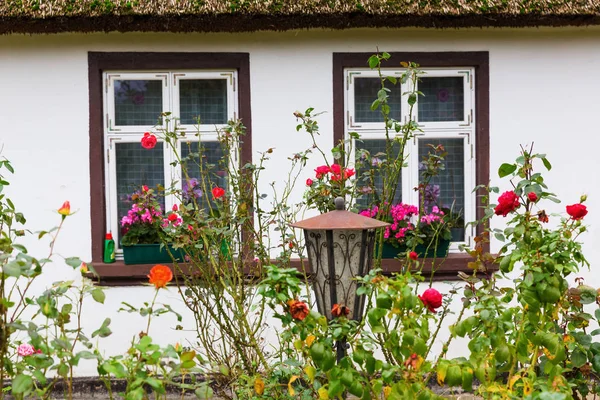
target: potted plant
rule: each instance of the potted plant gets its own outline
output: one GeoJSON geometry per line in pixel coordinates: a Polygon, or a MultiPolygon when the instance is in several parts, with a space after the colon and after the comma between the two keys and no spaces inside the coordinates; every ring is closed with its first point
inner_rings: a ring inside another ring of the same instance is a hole
{"type": "MultiPolygon", "coordinates": [[[[395,258],[400,252],[415,251],[419,257],[446,257],[452,236],[451,229],[454,225],[454,215],[448,210],[444,211],[437,206],[432,206],[429,210],[425,209],[421,210],[416,206],[403,203],[399,203],[391,206],[388,213],[379,218],[391,224],[384,232],[382,258],[395,258]]],[[[361,215],[376,218],[379,212],[379,207],[375,206],[374,208],[361,211],[361,215]]]]}
{"type": "Polygon", "coordinates": [[[132,203],[130,210],[121,219],[122,235],[121,244],[125,265],[167,262],[172,261],[172,254],[178,262],[183,260],[182,252],[171,247],[167,250],[161,242],[165,228],[181,226],[182,220],[177,213],[177,206],[174,206],[172,211],[163,215],[155,190],[144,185],[130,196],[132,203]]]}

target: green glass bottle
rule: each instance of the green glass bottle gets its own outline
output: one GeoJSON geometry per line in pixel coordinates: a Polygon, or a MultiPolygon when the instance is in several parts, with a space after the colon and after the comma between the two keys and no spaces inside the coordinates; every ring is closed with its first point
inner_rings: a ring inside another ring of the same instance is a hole
{"type": "Polygon", "coordinates": [[[104,250],[104,254],[103,259],[104,263],[111,263],[115,262],[115,243],[112,236],[112,233],[108,232],[105,237],[104,250]]]}

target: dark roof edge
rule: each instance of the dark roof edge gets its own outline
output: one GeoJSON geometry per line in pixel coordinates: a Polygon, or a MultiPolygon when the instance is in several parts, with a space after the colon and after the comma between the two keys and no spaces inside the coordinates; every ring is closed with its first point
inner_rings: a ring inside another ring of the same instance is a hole
{"type": "Polygon", "coordinates": [[[13,17],[0,17],[0,34],[22,33],[37,34],[44,34],[75,32],[239,32],[266,31],[280,31],[317,28],[339,29],[360,28],[391,28],[412,27],[435,28],[498,27],[555,27],[600,25],[600,15],[592,14],[565,15],[537,14],[516,15],[512,14],[466,14],[458,16],[450,16],[438,14],[418,15],[373,15],[361,13],[347,13],[343,14],[305,14],[287,15],[265,14],[223,14],[142,16],[138,15],[78,17],[56,17],[41,19],[13,17]]]}

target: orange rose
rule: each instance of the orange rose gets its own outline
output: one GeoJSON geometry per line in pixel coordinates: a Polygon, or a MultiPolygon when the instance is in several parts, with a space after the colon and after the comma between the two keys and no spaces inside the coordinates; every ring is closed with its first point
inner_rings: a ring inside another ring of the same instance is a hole
{"type": "Polygon", "coordinates": [[[338,304],[334,304],[331,312],[333,317],[337,318],[341,316],[345,316],[347,317],[349,315],[350,311],[346,306],[338,304]]]}
{"type": "Polygon", "coordinates": [[[154,285],[157,289],[166,287],[167,283],[173,279],[173,275],[171,269],[164,265],[156,265],[150,270],[150,274],[148,275],[149,283],[154,285]]]}
{"type": "Polygon", "coordinates": [[[69,215],[70,215],[70,203],[69,201],[65,201],[62,206],[62,207],[58,209],[58,213],[65,217],[69,215]]]}
{"type": "Polygon", "coordinates": [[[308,306],[304,302],[297,300],[289,300],[287,303],[290,309],[290,313],[293,318],[301,321],[305,319],[307,315],[308,317],[309,311],[308,306]]]}

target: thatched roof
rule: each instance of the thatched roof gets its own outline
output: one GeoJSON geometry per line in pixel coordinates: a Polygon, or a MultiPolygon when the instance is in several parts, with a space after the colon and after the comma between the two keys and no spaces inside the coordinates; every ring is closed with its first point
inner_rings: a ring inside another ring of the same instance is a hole
{"type": "Polygon", "coordinates": [[[423,27],[539,26],[600,25],[600,0],[0,0],[0,34],[16,32],[36,33],[118,31],[200,32],[278,30],[309,28],[394,27],[418,26],[423,27]]]}

